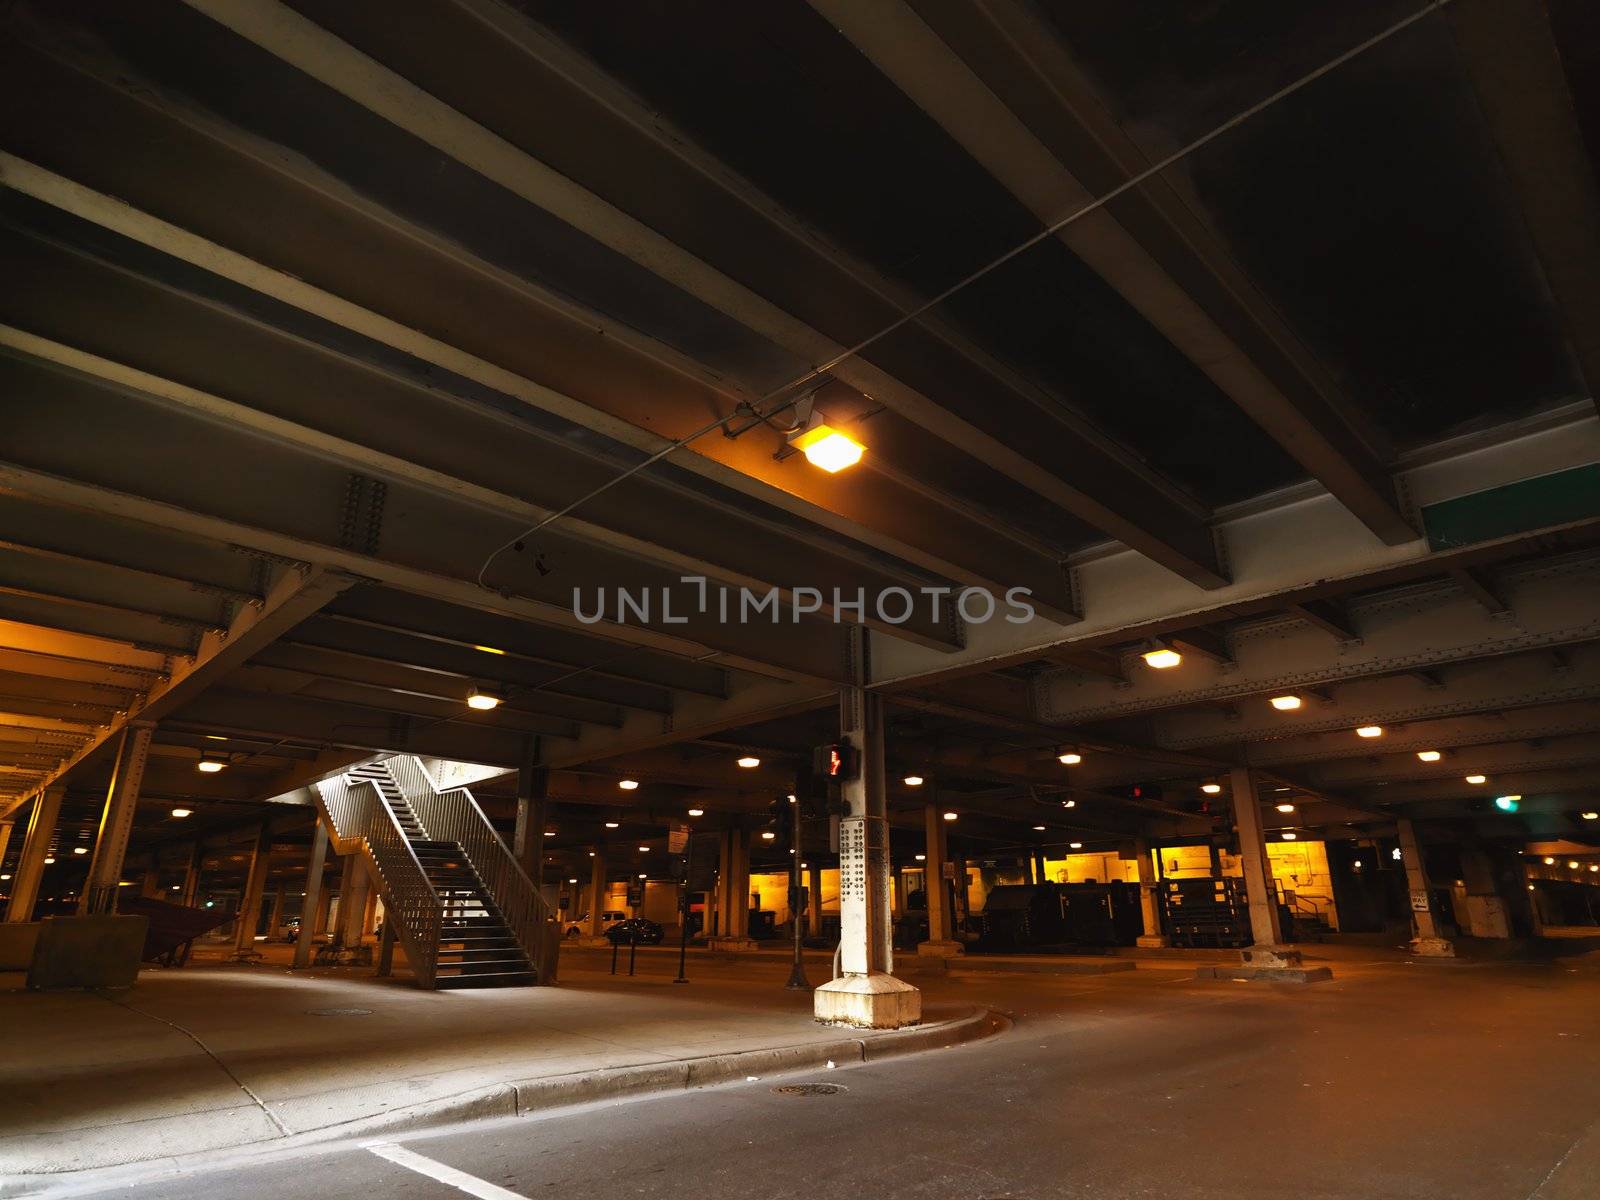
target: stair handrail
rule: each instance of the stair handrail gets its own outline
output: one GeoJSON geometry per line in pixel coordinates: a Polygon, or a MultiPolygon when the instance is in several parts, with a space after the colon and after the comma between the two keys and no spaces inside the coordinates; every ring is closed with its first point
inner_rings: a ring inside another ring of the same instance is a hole
{"type": "Polygon", "coordinates": [[[317,786],[336,850],[341,854],[364,852],[374,868],[387,919],[393,922],[418,985],[429,990],[435,986],[443,906],[381,789],[375,781],[346,774],[322,781],[317,786]]]}
{"type": "Polygon", "coordinates": [[[458,844],[542,983],[550,982],[554,975],[555,936],[554,915],[541,894],[466,787],[456,787],[441,791],[433,776],[416,756],[401,755],[385,760],[405,799],[431,839],[458,844]]]}

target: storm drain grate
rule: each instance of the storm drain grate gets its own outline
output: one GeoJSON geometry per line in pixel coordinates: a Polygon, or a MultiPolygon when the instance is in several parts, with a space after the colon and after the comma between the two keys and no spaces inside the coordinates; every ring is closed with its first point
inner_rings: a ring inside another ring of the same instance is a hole
{"type": "Polygon", "coordinates": [[[311,1010],[307,1010],[307,1015],[330,1017],[341,1016],[360,1016],[371,1015],[372,1010],[354,1007],[334,1007],[311,1010]]]}
{"type": "Polygon", "coordinates": [[[820,1083],[808,1083],[777,1086],[772,1089],[775,1094],[786,1095],[832,1095],[840,1093],[846,1090],[843,1086],[839,1085],[820,1083]]]}

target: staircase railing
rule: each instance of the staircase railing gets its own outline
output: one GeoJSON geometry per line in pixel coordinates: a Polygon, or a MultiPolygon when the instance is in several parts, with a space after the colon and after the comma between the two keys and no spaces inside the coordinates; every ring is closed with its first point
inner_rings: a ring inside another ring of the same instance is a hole
{"type": "Polygon", "coordinates": [[[539,983],[554,983],[560,931],[551,909],[465,786],[441,792],[425,767],[414,756],[395,756],[386,763],[411,809],[432,840],[458,843],[532,966],[539,983]]]}
{"type": "Polygon", "coordinates": [[[317,784],[336,850],[342,854],[365,852],[374,870],[387,919],[393,922],[418,985],[431,990],[434,986],[444,908],[380,789],[371,781],[339,776],[317,784]]]}

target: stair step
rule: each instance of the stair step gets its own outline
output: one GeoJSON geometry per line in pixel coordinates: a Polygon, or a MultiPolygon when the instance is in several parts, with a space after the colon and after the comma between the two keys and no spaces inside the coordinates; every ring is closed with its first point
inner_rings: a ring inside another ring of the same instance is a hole
{"type": "Polygon", "coordinates": [[[532,970],[512,972],[436,976],[435,987],[441,990],[521,986],[533,986],[537,984],[537,977],[532,970]]]}

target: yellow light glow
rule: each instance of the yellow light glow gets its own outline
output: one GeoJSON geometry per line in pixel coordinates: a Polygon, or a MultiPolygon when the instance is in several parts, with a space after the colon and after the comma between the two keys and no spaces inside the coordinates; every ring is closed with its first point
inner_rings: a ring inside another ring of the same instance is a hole
{"type": "Polygon", "coordinates": [[[1290,711],[1299,709],[1302,705],[1302,698],[1296,695],[1283,695],[1270,698],[1270,705],[1280,711],[1290,711]]]}
{"type": "Polygon", "coordinates": [[[44,858],[44,863],[47,865],[55,864],[56,860],[53,856],[44,858]]]}
{"type": "Polygon", "coordinates": [[[501,697],[475,689],[467,698],[466,703],[470,708],[480,711],[488,711],[497,707],[501,702],[501,697]]]}
{"type": "Polygon", "coordinates": [[[1295,805],[1291,803],[1281,803],[1275,806],[1278,813],[1291,813],[1295,811],[1295,805]]]}
{"type": "Polygon", "coordinates": [[[627,791],[636,790],[639,786],[639,782],[632,779],[623,779],[618,782],[619,789],[627,791]]]}
{"type": "Polygon", "coordinates": [[[759,766],[761,761],[759,757],[746,755],[741,757],[737,761],[737,765],[742,768],[749,769],[755,768],[759,766]]]}
{"type": "Polygon", "coordinates": [[[188,817],[192,814],[192,810],[185,808],[175,808],[171,810],[171,817],[180,819],[188,817]]]}
{"type": "Polygon", "coordinates": [[[1082,762],[1082,755],[1075,752],[1067,752],[1058,755],[1058,761],[1065,765],[1076,765],[1082,762]]]}
{"type": "Polygon", "coordinates": [[[1297,840],[1297,834],[1292,831],[1282,831],[1281,836],[1282,840],[1291,841],[1297,840]]]}
{"type": "Polygon", "coordinates": [[[640,845],[637,849],[641,852],[649,852],[650,847],[646,845],[640,845]]]}
{"type": "Polygon", "coordinates": [[[919,775],[907,775],[903,781],[906,786],[913,787],[923,786],[924,778],[919,775]]]}
{"type": "Polygon", "coordinates": [[[1079,842],[1071,842],[1068,849],[1079,850],[1083,848],[1083,843],[1079,842]]]}
{"type": "Polygon", "coordinates": [[[1201,785],[1200,789],[1204,794],[1211,795],[1215,795],[1220,793],[1222,789],[1220,783],[1209,782],[1201,785]]]}
{"type": "Polygon", "coordinates": [[[1600,812],[1592,811],[1585,811],[1580,814],[1582,819],[1591,821],[1596,820],[1600,820],[1600,812]]]}
{"type": "Polygon", "coordinates": [[[791,439],[791,444],[801,451],[812,464],[829,473],[834,473],[858,463],[864,454],[864,446],[847,435],[821,421],[791,439]]]}
{"type": "Polygon", "coordinates": [[[1357,728],[1356,732],[1359,737],[1366,738],[1374,738],[1382,736],[1384,731],[1382,726],[1375,725],[1368,725],[1357,728]]]}
{"type": "Polygon", "coordinates": [[[1580,868],[1580,863],[1576,861],[1569,861],[1568,864],[1569,869],[1576,870],[1580,868]]]}
{"type": "Polygon", "coordinates": [[[704,810],[700,808],[690,808],[687,814],[691,817],[699,817],[704,815],[704,810]]]}
{"type": "Polygon", "coordinates": [[[1042,825],[1033,826],[1034,831],[1042,832],[1046,830],[1046,826],[1042,825]]]}
{"type": "Polygon", "coordinates": [[[229,740],[225,736],[219,735],[204,735],[206,740],[221,741],[225,741],[229,740]]]}
{"type": "Polygon", "coordinates": [[[1442,752],[1435,750],[1424,750],[1416,752],[1418,759],[1424,762],[1438,762],[1442,757],[1442,752]]]}
{"type": "Polygon", "coordinates": [[[80,855],[86,854],[89,852],[87,847],[78,846],[80,847],[74,847],[72,853],[80,855]]]}
{"type": "Polygon", "coordinates": [[[915,860],[921,862],[926,860],[926,855],[919,853],[914,856],[915,860]]]}
{"type": "Polygon", "coordinates": [[[1464,777],[1466,783],[1474,785],[1481,785],[1487,782],[1487,776],[1480,774],[1472,774],[1464,777]]]}
{"type": "Polygon", "coordinates": [[[777,836],[775,832],[769,830],[761,832],[761,838],[768,841],[775,840],[776,836],[777,836]]]}
{"type": "Polygon", "coordinates": [[[1180,653],[1170,648],[1160,648],[1142,653],[1143,661],[1153,669],[1167,669],[1179,666],[1183,658],[1180,653]]]}
{"type": "Polygon", "coordinates": [[[222,771],[227,764],[219,760],[203,759],[197,763],[197,770],[203,773],[216,773],[222,771]]]}
{"type": "Polygon", "coordinates": [[[946,821],[957,821],[959,814],[953,811],[947,811],[943,813],[943,819],[946,821]]]}

